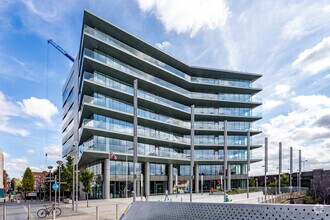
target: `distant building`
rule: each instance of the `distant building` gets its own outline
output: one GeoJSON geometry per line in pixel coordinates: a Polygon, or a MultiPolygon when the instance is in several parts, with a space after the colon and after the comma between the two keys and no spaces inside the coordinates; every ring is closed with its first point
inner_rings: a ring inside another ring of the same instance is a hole
{"type": "MultiPolygon", "coordinates": [[[[301,173],[301,187],[307,187],[311,190],[319,185],[323,183],[330,183],[330,170],[319,169],[315,169],[311,171],[305,171],[301,173]]],[[[295,171],[292,175],[292,186],[295,187],[298,185],[297,179],[298,181],[299,173],[295,171]]],[[[264,175],[260,176],[256,176],[254,177],[259,187],[263,187],[264,185],[264,175]]],[[[267,175],[267,185],[268,185],[276,180],[278,180],[278,174],[274,174],[276,175],[267,175]]]]}
{"type": "Polygon", "coordinates": [[[34,187],[35,191],[39,191],[39,189],[44,188],[46,179],[46,177],[48,173],[47,171],[42,171],[44,172],[32,172],[32,173],[34,177],[34,182],[35,180],[34,187]]]}
{"type": "Polygon", "coordinates": [[[9,191],[7,190],[9,190],[11,186],[10,185],[10,179],[8,174],[5,169],[3,172],[3,179],[4,191],[7,192],[9,191]]]}
{"type": "Polygon", "coordinates": [[[0,152],[0,189],[3,189],[4,187],[4,155],[1,149],[0,152]]]}

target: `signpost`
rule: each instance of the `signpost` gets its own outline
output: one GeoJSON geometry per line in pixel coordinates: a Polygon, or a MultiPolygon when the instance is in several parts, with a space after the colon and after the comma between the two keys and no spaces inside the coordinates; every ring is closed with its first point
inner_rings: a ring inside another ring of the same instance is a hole
{"type": "Polygon", "coordinates": [[[59,184],[57,183],[55,183],[52,185],[52,189],[55,190],[55,191],[59,189],[59,184]]]}

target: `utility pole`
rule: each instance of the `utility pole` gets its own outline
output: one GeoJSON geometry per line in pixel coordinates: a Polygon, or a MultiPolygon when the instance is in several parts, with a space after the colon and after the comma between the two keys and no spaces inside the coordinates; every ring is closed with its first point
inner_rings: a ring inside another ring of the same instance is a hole
{"type": "Polygon", "coordinates": [[[194,159],[194,105],[192,105],[191,108],[191,138],[190,155],[190,184],[190,202],[192,202],[192,191],[193,177],[194,159]]]}
{"type": "Polygon", "coordinates": [[[134,107],[133,118],[134,116],[133,123],[133,149],[133,191],[134,191],[133,198],[133,202],[135,202],[136,201],[137,181],[136,167],[137,159],[137,145],[138,139],[137,135],[138,117],[137,119],[138,103],[137,93],[138,87],[138,81],[136,78],[134,81],[134,102],[133,100],[134,107]]]}
{"type": "Polygon", "coordinates": [[[228,166],[227,161],[227,120],[225,120],[224,123],[224,172],[223,177],[224,175],[223,182],[224,198],[224,202],[226,202],[226,186],[227,188],[226,180],[227,164],[228,166]]]}
{"type": "Polygon", "coordinates": [[[248,130],[247,135],[247,198],[249,198],[249,179],[250,163],[250,130],[248,130]]]}
{"type": "Polygon", "coordinates": [[[278,186],[278,191],[280,195],[281,193],[281,181],[282,165],[282,142],[279,142],[279,174],[278,181],[279,185],[278,186]]]}
{"type": "Polygon", "coordinates": [[[265,164],[264,168],[265,166],[264,174],[265,172],[264,177],[264,189],[265,201],[267,198],[267,180],[268,164],[268,139],[266,136],[265,141],[265,164]]]}

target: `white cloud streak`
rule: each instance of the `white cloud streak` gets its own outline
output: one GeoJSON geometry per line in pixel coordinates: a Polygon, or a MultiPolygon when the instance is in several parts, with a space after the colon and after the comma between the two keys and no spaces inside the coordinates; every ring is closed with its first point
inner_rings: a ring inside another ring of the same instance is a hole
{"type": "Polygon", "coordinates": [[[293,67],[301,70],[306,73],[315,74],[330,68],[330,37],[326,37],[319,43],[313,47],[309,49],[304,50],[293,63],[293,67]]]}
{"type": "Polygon", "coordinates": [[[208,0],[210,1],[196,0],[192,1],[188,0],[183,0],[179,1],[173,0],[164,1],[160,0],[138,0],[139,8],[144,12],[148,12],[152,13],[162,22],[165,27],[167,31],[174,31],[178,33],[189,33],[191,37],[194,37],[199,31],[204,29],[211,30],[221,28],[225,25],[227,20],[230,15],[230,12],[224,0],[208,0]]]}

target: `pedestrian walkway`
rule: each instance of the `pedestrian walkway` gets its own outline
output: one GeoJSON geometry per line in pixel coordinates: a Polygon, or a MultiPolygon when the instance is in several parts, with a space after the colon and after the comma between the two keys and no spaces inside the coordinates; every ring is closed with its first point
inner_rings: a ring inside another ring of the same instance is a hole
{"type": "MultiPolygon", "coordinates": [[[[85,220],[96,219],[96,208],[98,205],[99,213],[99,220],[113,220],[120,217],[132,202],[133,198],[118,198],[116,199],[111,199],[89,200],[89,207],[87,207],[86,201],[79,201],[78,206],[78,212],[72,212],[72,204],[61,204],[60,207],[62,210],[61,216],[55,219],[76,220],[85,220]]],[[[8,215],[7,220],[18,220],[27,218],[28,209],[27,208],[29,203],[31,206],[31,213],[32,219],[37,219],[36,212],[46,204],[48,205],[50,203],[28,202],[25,205],[24,203],[18,204],[12,203],[8,203],[7,210],[8,215]]],[[[250,197],[248,200],[246,193],[242,194],[228,195],[229,199],[231,203],[258,203],[258,197],[262,197],[262,192],[254,192],[250,193],[250,197]]],[[[223,203],[224,201],[223,195],[209,195],[209,193],[204,193],[202,196],[200,192],[199,194],[193,194],[192,199],[193,202],[206,203],[223,203]]],[[[189,202],[190,198],[190,194],[177,194],[168,195],[169,199],[167,202],[189,202]]],[[[159,195],[155,196],[149,196],[149,201],[160,201],[164,202],[165,195],[159,195]]],[[[136,200],[141,201],[141,196],[136,198],[136,200]]],[[[147,198],[143,198],[144,202],[147,198]]],[[[50,217],[47,219],[51,219],[51,215],[50,217]]]]}

